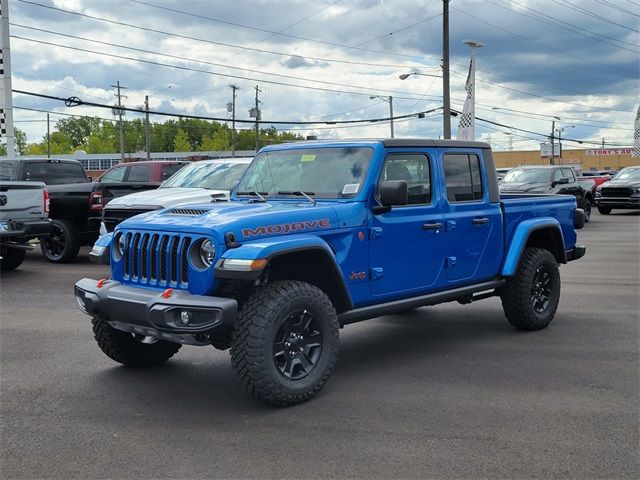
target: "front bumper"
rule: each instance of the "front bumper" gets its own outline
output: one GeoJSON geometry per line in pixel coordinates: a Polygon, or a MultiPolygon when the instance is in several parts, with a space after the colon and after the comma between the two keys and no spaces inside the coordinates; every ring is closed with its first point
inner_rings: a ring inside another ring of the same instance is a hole
{"type": "Polygon", "coordinates": [[[636,209],[640,208],[640,197],[633,196],[631,197],[596,197],[595,201],[597,206],[608,207],[612,208],[625,209],[636,209]]]}
{"type": "Polygon", "coordinates": [[[30,239],[46,236],[50,234],[52,226],[52,222],[49,218],[44,220],[30,221],[12,221],[8,223],[6,230],[0,228],[0,239],[7,238],[17,238],[25,242],[30,239]]]}
{"type": "Polygon", "coordinates": [[[89,315],[102,317],[115,329],[127,332],[180,343],[200,345],[210,344],[205,335],[216,332],[227,332],[231,330],[237,316],[238,304],[235,299],[194,295],[184,291],[167,289],[163,291],[128,286],[112,280],[100,281],[84,278],[75,283],[75,296],[79,309],[89,315]]]}
{"type": "Polygon", "coordinates": [[[574,248],[566,252],[567,261],[571,261],[579,259],[583,257],[586,253],[586,246],[580,245],[576,245],[574,248]]]}

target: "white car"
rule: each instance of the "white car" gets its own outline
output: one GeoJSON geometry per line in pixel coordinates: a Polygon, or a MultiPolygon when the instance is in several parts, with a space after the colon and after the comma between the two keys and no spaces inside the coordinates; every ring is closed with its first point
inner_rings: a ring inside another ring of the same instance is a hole
{"type": "Polygon", "coordinates": [[[232,158],[198,161],[185,166],[164,182],[158,189],[143,191],[115,198],[106,205],[103,210],[103,217],[100,228],[100,235],[112,232],[120,222],[138,214],[182,204],[208,202],[215,198],[226,200],[253,158],[249,157],[232,158]]]}

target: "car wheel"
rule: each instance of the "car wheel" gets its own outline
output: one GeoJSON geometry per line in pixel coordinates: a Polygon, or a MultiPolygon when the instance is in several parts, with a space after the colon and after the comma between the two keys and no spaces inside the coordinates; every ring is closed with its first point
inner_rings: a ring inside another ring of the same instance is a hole
{"type": "Polygon", "coordinates": [[[328,380],[337,362],[339,339],[339,326],[335,309],[327,295],[317,287],[300,281],[276,281],[258,290],[242,305],[232,337],[231,352],[232,366],[247,391],[256,397],[274,405],[284,406],[296,404],[309,399],[319,392],[328,380]]]}
{"type": "Polygon", "coordinates": [[[0,271],[8,271],[13,270],[20,266],[23,262],[25,257],[25,249],[8,248],[3,246],[4,247],[0,247],[0,271]]]}
{"type": "Polygon", "coordinates": [[[129,333],[114,329],[103,319],[99,317],[93,317],[92,322],[94,337],[100,348],[109,358],[121,364],[133,367],[143,367],[155,365],[165,362],[178,352],[182,345],[171,342],[129,333]]]}
{"type": "Polygon", "coordinates": [[[49,237],[41,237],[41,249],[43,254],[50,262],[57,263],[65,263],[73,261],[77,256],[79,251],[80,245],[78,237],[74,227],[71,221],[64,219],[57,219],[52,221],[52,229],[49,237]]]}
{"type": "Polygon", "coordinates": [[[583,202],[582,208],[585,213],[585,223],[589,222],[590,220],[592,209],[592,204],[591,199],[587,198],[585,198],[583,202]]]}
{"type": "Polygon", "coordinates": [[[523,330],[537,330],[545,328],[553,320],[559,302],[561,285],[558,265],[554,256],[550,251],[540,248],[526,248],[523,253],[516,274],[508,280],[501,293],[501,298],[504,312],[507,319],[513,326],[523,330]]]}
{"type": "Polygon", "coordinates": [[[597,206],[598,212],[603,215],[608,215],[611,213],[612,209],[611,207],[599,206],[597,206]]]}

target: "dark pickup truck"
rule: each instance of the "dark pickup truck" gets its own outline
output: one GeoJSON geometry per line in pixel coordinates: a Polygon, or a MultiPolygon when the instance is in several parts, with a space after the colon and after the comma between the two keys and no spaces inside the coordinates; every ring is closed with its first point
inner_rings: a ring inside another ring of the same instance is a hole
{"type": "Polygon", "coordinates": [[[594,180],[577,178],[573,169],[567,166],[524,166],[511,169],[501,180],[499,186],[500,194],[563,194],[572,195],[576,198],[577,206],[583,210],[585,215],[585,221],[589,222],[594,199],[594,190],[595,184],[594,180]]]}

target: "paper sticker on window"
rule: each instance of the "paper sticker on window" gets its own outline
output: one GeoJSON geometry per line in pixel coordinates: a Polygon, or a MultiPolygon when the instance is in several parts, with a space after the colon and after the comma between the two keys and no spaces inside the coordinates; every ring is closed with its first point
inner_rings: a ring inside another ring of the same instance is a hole
{"type": "Polygon", "coordinates": [[[315,160],[316,159],[316,155],[310,154],[302,155],[300,162],[311,162],[315,160]]]}
{"type": "Polygon", "coordinates": [[[360,186],[359,182],[355,184],[345,184],[342,193],[343,195],[354,194],[358,192],[360,186]]]}

